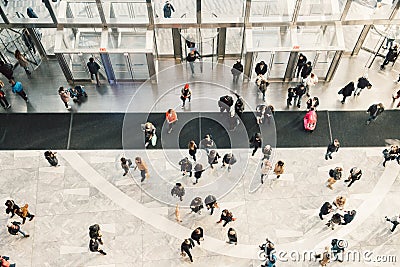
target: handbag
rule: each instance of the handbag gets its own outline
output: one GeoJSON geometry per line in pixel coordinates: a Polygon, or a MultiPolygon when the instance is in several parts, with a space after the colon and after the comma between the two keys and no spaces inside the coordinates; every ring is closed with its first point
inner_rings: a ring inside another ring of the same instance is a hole
{"type": "Polygon", "coordinates": [[[154,134],[151,140],[152,146],[156,146],[157,140],[157,136],[154,134]]]}

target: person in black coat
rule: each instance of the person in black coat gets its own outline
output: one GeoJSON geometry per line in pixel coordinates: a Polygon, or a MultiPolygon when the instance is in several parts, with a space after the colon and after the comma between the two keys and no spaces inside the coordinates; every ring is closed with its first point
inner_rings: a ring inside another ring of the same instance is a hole
{"type": "Polygon", "coordinates": [[[217,164],[218,163],[218,159],[222,157],[217,153],[217,151],[215,150],[211,150],[208,155],[208,163],[210,164],[210,168],[214,169],[213,164],[217,164]]]}
{"type": "Polygon", "coordinates": [[[351,83],[348,83],[345,87],[341,89],[338,93],[343,95],[343,101],[342,99],[341,103],[344,104],[347,97],[352,95],[352,94],[355,89],[354,82],[349,82],[351,83]]]}
{"type": "Polygon", "coordinates": [[[382,103],[378,103],[380,104],[374,104],[369,107],[367,111],[368,114],[369,112],[369,117],[366,122],[367,125],[369,125],[372,120],[376,120],[376,119],[379,115],[383,113],[384,109],[384,107],[382,103]]]}
{"type": "Polygon", "coordinates": [[[288,88],[287,106],[288,107],[292,105],[292,101],[295,96],[295,88],[293,87],[289,87],[291,88],[288,88]]]}
{"type": "Polygon", "coordinates": [[[356,214],[356,211],[354,210],[350,211],[348,211],[344,214],[343,219],[344,221],[340,224],[344,225],[349,224],[354,218],[356,214]]]}
{"type": "Polygon", "coordinates": [[[317,97],[312,97],[314,98],[309,98],[306,103],[308,111],[309,110],[312,108],[314,108],[315,111],[316,109],[319,105],[319,98],[317,97]]]}
{"type": "Polygon", "coordinates": [[[361,169],[357,168],[358,167],[354,167],[350,170],[350,174],[348,178],[349,179],[347,179],[343,182],[351,182],[348,185],[349,188],[355,181],[360,180],[361,176],[362,176],[362,172],[361,169]]]}
{"type": "Polygon", "coordinates": [[[304,80],[305,79],[311,74],[312,70],[311,62],[309,61],[305,64],[307,65],[304,65],[301,71],[301,76],[304,80]]]}
{"type": "Polygon", "coordinates": [[[211,209],[210,214],[211,215],[213,214],[214,210],[214,208],[218,208],[217,200],[215,196],[213,195],[209,195],[205,198],[205,202],[207,209],[207,210],[211,209]]]}
{"type": "Polygon", "coordinates": [[[300,108],[301,106],[301,100],[303,96],[306,92],[306,89],[304,85],[303,84],[299,84],[294,90],[295,95],[294,98],[294,102],[296,105],[296,99],[297,101],[297,107],[300,108]]]}
{"type": "Polygon", "coordinates": [[[185,158],[178,162],[180,163],[178,163],[181,167],[182,176],[184,176],[188,173],[189,173],[189,177],[192,177],[192,164],[186,156],[185,158]]]}
{"type": "Polygon", "coordinates": [[[50,165],[55,167],[58,166],[58,160],[55,154],[58,152],[47,151],[43,153],[45,154],[44,155],[46,159],[50,165]]]}
{"type": "Polygon", "coordinates": [[[18,233],[21,233],[25,238],[29,237],[29,235],[24,233],[21,229],[20,227],[21,223],[16,221],[9,223],[7,225],[8,232],[12,235],[18,235],[18,233]]]}
{"type": "Polygon", "coordinates": [[[8,63],[4,63],[1,59],[0,61],[0,73],[4,75],[9,81],[10,82],[14,79],[13,74],[13,65],[12,65],[8,63]]]}
{"type": "Polygon", "coordinates": [[[300,73],[305,65],[306,65],[307,59],[307,57],[301,53],[300,53],[297,63],[297,72],[296,77],[298,78],[300,74],[300,73]]]}
{"type": "Polygon", "coordinates": [[[254,156],[256,152],[262,145],[262,140],[261,135],[260,133],[256,133],[255,135],[251,137],[250,142],[250,147],[253,147],[254,148],[252,154],[252,156],[254,156]]]}
{"type": "Polygon", "coordinates": [[[201,178],[202,174],[205,170],[203,167],[203,165],[199,163],[197,163],[194,168],[194,176],[196,180],[195,181],[193,184],[193,185],[197,184],[199,179],[201,178]]]}
{"type": "Polygon", "coordinates": [[[237,244],[237,236],[236,232],[233,228],[229,228],[227,235],[228,235],[228,239],[227,243],[232,244],[233,242],[236,246],[237,244]]]}
{"type": "Polygon", "coordinates": [[[255,73],[256,71],[257,76],[261,74],[261,75],[265,75],[267,72],[268,67],[267,66],[264,61],[260,61],[262,62],[257,63],[255,69],[255,73]]]}
{"type": "Polygon", "coordinates": [[[398,54],[398,50],[397,52],[398,47],[397,44],[390,48],[389,49],[388,53],[387,53],[383,63],[382,64],[380,68],[381,68],[382,71],[388,63],[391,62],[395,62],[397,58],[398,54]]]}
{"type": "Polygon", "coordinates": [[[242,97],[241,97],[237,94],[235,94],[237,97],[238,98],[234,106],[235,110],[235,115],[236,113],[241,120],[242,116],[242,115],[244,111],[244,103],[242,97]]]}
{"type": "Polygon", "coordinates": [[[240,59],[239,58],[233,66],[231,70],[231,72],[233,76],[233,82],[236,83],[238,82],[240,76],[243,72],[243,66],[240,61],[240,59]]]}
{"type": "Polygon", "coordinates": [[[331,212],[333,211],[332,206],[329,202],[325,202],[321,208],[320,207],[319,217],[322,221],[323,219],[322,215],[327,215],[331,212]]]}
{"type": "Polygon", "coordinates": [[[194,243],[192,239],[185,239],[183,243],[181,245],[181,255],[184,256],[185,256],[185,252],[187,254],[191,262],[193,262],[193,260],[192,256],[190,252],[190,248],[191,250],[194,246],[194,243]]]}
{"type": "Polygon", "coordinates": [[[222,164],[221,168],[226,166],[227,164],[228,166],[228,171],[232,170],[231,169],[231,165],[235,164],[237,160],[236,159],[232,153],[228,153],[224,155],[222,164]]]}
{"type": "Polygon", "coordinates": [[[218,102],[218,105],[220,109],[220,112],[224,112],[225,111],[230,112],[230,108],[233,106],[233,98],[231,96],[227,95],[223,96],[221,96],[218,102]]]}
{"type": "Polygon", "coordinates": [[[357,87],[354,92],[354,96],[359,96],[362,90],[366,88],[370,89],[372,86],[372,85],[368,80],[366,77],[360,77],[358,80],[357,87]]]}
{"type": "Polygon", "coordinates": [[[99,243],[97,239],[93,238],[91,238],[89,244],[89,250],[92,252],[98,252],[102,254],[102,255],[106,255],[106,251],[105,253],[102,249],[99,248],[99,243]]]}
{"type": "Polygon", "coordinates": [[[199,53],[198,54],[197,50],[193,49],[187,56],[186,59],[188,63],[189,61],[190,68],[192,73],[192,77],[193,77],[195,73],[194,71],[195,67],[194,69],[194,64],[195,60],[201,57],[199,53]]]}
{"type": "Polygon", "coordinates": [[[11,217],[9,218],[12,218],[20,209],[20,207],[16,204],[15,203],[13,200],[8,200],[5,202],[6,210],[6,214],[7,214],[11,213],[11,217]]]}
{"type": "Polygon", "coordinates": [[[338,139],[334,139],[334,141],[329,144],[327,148],[327,151],[325,155],[325,160],[328,160],[328,156],[331,160],[332,158],[331,154],[338,151],[339,147],[340,147],[340,143],[339,143],[338,139]]]}
{"type": "MultiPolygon", "coordinates": [[[[204,240],[203,235],[203,229],[201,227],[197,227],[192,233],[191,235],[191,239],[195,240],[198,244],[199,246],[200,244],[200,240],[204,240]]],[[[194,243],[193,246],[194,248],[194,243]]]]}
{"type": "Polygon", "coordinates": [[[229,222],[237,220],[235,219],[237,218],[233,218],[233,216],[231,212],[226,209],[224,209],[221,214],[220,220],[216,223],[222,223],[220,222],[224,221],[223,227],[225,227],[229,222]]]}

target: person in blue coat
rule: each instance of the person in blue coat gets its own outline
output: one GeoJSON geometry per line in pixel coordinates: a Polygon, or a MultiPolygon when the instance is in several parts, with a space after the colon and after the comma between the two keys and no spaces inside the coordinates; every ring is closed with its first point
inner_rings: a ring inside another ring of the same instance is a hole
{"type": "Polygon", "coordinates": [[[13,80],[10,80],[11,86],[12,88],[12,92],[17,94],[19,95],[28,103],[29,101],[27,96],[23,89],[22,83],[17,81],[17,82],[13,80]]]}
{"type": "Polygon", "coordinates": [[[166,2],[163,8],[164,16],[164,18],[171,18],[172,12],[175,12],[175,9],[174,8],[170,2],[171,1],[166,1],[166,2]]]}

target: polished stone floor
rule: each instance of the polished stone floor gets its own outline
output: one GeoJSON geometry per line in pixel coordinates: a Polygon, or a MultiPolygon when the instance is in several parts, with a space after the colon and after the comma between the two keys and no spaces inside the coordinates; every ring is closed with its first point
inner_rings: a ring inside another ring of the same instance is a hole
{"type": "MultiPolygon", "coordinates": [[[[260,151],[253,158],[250,151],[234,150],[239,160],[229,173],[218,165],[214,170],[206,169],[198,185],[192,185],[192,178],[181,176],[176,162],[185,155],[187,151],[177,151],[166,154],[160,151],[116,151],[110,150],[88,151],[58,151],[60,167],[49,167],[43,156],[43,151],[0,151],[0,199],[2,203],[11,197],[19,204],[29,203],[31,212],[36,215],[33,221],[27,221],[22,229],[32,236],[26,239],[9,235],[4,226],[0,233],[1,255],[9,255],[12,261],[23,267],[50,266],[121,267],[130,266],[261,266],[257,246],[267,237],[274,241],[278,252],[289,252],[320,251],[334,238],[343,238],[349,242],[349,249],[362,252],[371,251],[373,256],[392,255],[399,259],[399,229],[391,234],[383,216],[399,215],[398,195],[400,191],[399,165],[390,161],[385,169],[382,165],[382,147],[376,148],[341,148],[328,162],[324,158],[325,148],[275,149],[272,159],[273,164],[278,160],[283,160],[286,164],[285,172],[278,181],[272,173],[263,185],[259,184],[260,151]],[[318,217],[319,208],[326,201],[333,201],[337,195],[345,195],[348,199],[344,210],[357,210],[357,216],[349,225],[336,227],[332,232],[318,217]],[[359,166],[363,172],[363,177],[349,188],[341,181],[337,182],[333,191],[324,186],[330,169],[337,166],[343,167],[345,178],[353,166],[359,166]],[[194,263],[190,263],[179,255],[180,242],[197,226],[203,226],[205,234],[205,242],[193,249],[194,263]],[[117,160],[123,155],[132,158],[139,155],[149,164],[150,176],[140,187],[140,174],[132,170],[125,178],[117,160]],[[211,217],[205,209],[201,215],[190,214],[188,205],[194,196],[205,198],[208,193],[216,194],[220,206],[211,217]],[[103,232],[104,248],[108,256],[88,252],[88,226],[98,222],[103,232]],[[181,204],[180,214],[183,222],[179,224],[175,221],[174,206],[179,201],[168,194],[170,189],[176,181],[182,182],[186,188],[186,194],[181,204]],[[228,208],[237,219],[224,228],[216,223],[223,208],[228,208]],[[238,246],[225,244],[228,227],[236,229],[238,236],[238,246]]],[[[362,262],[333,263],[328,266],[397,266],[398,263],[377,264],[362,262]]],[[[277,266],[318,266],[317,262],[279,262],[277,266]]],[[[5,225],[9,219],[3,211],[0,221],[1,225],[5,225]]],[[[198,162],[206,164],[204,152],[200,152],[198,162]]]]}

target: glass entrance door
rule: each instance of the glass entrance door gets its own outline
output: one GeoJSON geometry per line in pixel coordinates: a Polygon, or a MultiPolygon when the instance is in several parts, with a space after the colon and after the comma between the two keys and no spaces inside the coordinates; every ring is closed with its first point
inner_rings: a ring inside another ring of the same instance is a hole
{"type": "Polygon", "coordinates": [[[100,80],[107,80],[107,76],[106,76],[102,62],[99,54],[64,54],[65,59],[71,71],[74,80],[86,80],[90,79],[90,75],[89,71],[87,67],[87,62],[89,62],[89,57],[93,57],[96,63],[100,65],[99,76],[100,80]]]}

